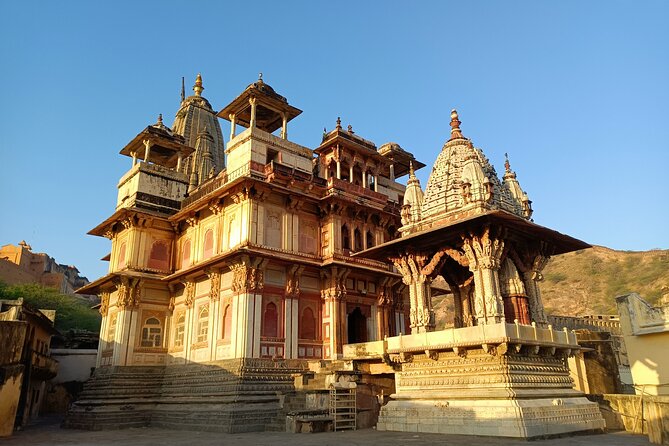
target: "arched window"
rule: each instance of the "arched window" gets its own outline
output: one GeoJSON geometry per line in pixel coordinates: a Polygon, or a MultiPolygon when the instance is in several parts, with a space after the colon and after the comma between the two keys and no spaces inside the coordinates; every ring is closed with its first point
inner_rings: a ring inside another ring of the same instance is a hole
{"type": "Polygon", "coordinates": [[[366,236],[366,248],[368,249],[374,246],[374,236],[372,232],[371,231],[367,231],[366,236]]]}
{"type": "Polygon", "coordinates": [[[262,335],[265,337],[278,337],[278,313],[276,304],[271,302],[266,305],[263,320],[263,328],[262,335]]]}
{"type": "Polygon", "coordinates": [[[313,340],[316,339],[316,323],[315,319],[314,314],[311,308],[308,307],[303,310],[302,315],[300,321],[299,338],[304,339],[309,339],[313,340]]]}
{"type": "Polygon", "coordinates": [[[107,348],[113,348],[113,345],[115,341],[115,337],[117,321],[117,313],[113,313],[115,314],[110,315],[109,324],[107,330],[107,348]]]}
{"type": "Polygon", "coordinates": [[[190,266],[191,247],[191,243],[190,239],[186,239],[183,243],[182,245],[181,262],[181,267],[184,268],[190,266]]]}
{"type": "Polygon", "coordinates": [[[117,268],[120,269],[124,268],[126,265],[126,244],[124,241],[120,246],[119,248],[117,264],[117,268]]]}
{"type": "Polygon", "coordinates": [[[342,248],[346,250],[350,250],[351,249],[350,236],[350,232],[348,226],[344,224],[341,229],[342,243],[342,248]]]}
{"type": "Polygon", "coordinates": [[[153,243],[150,252],[148,264],[148,268],[156,269],[161,270],[168,270],[169,266],[168,243],[162,240],[158,240],[153,243]]]}
{"type": "Polygon", "coordinates": [[[362,236],[361,232],[357,227],[354,232],[354,249],[357,253],[357,251],[361,251],[363,247],[362,236]]]}
{"type": "Polygon", "coordinates": [[[142,332],[141,347],[161,347],[162,338],[162,330],[160,322],[156,317],[151,317],[146,319],[142,328],[142,332]]]}
{"type": "Polygon", "coordinates": [[[213,256],[214,250],[214,234],[212,229],[210,229],[205,232],[203,243],[203,259],[207,259],[213,256]]]}
{"type": "Polygon", "coordinates": [[[232,320],[232,310],[231,305],[227,305],[224,310],[223,321],[222,334],[222,338],[226,340],[230,340],[231,336],[232,320]]]}
{"type": "Polygon", "coordinates": [[[184,343],[185,329],[185,314],[182,312],[177,316],[175,328],[174,347],[182,347],[184,343]]]}
{"type": "Polygon", "coordinates": [[[228,248],[231,248],[239,244],[240,240],[239,225],[237,220],[233,214],[229,219],[228,228],[228,248]]]}
{"type": "Polygon", "coordinates": [[[208,337],[209,319],[209,305],[204,305],[200,307],[198,321],[197,342],[206,342],[208,337]]]}

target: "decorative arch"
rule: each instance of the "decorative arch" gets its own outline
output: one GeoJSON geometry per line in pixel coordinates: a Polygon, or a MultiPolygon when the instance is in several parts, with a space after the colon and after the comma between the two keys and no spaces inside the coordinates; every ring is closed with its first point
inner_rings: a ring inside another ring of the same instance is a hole
{"type": "Polygon", "coordinates": [[[145,319],[142,329],[141,346],[144,347],[160,347],[162,344],[162,328],[161,323],[159,319],[153,316],[145,319]]]}
{"type": "Polygon", "coordinates": [[[203,243],[203,259],[207,259],[213,256],[214,252],[214,232],[212,229],[208,229],[204,234],[203,243]]]}
{"type": "Polygon", "coordinates": [[[184,345],[185,329],[185,313],[182,312],[177,315],[175,327],[174,346],[176,347],[181,347],[184,345]]]}
{"type": "Polygon", "coordinates": [[[277,306],[274,302],[270,302],[265,306],[265,310],[263,316],[262,332],[262,336],[267,337],[278,337],[278,311],[277,306]]]}
{"type": "Polygon", "coordinates": [[[350,250],[351,248],[350,231],[347,225],[343,224],[341,228],[342,245],[342,249],[346,250],[350,250]]]}
{"type": "Polygon", "coordinates": [[[227,340],[231,340],[232,320],[232,309],[230,304],[225,306],[223,316],[222,339],[227,340]]]}
{"type": "Polygon", "coordinates": [[[205,304],[200,307],[198,315],[197,336],[197,342],[206,342],[208,339],[209,317],[209,305],[205,304]]]}
{"type": "Polygon", "coordinates": [[[369,229],[366,233],[366,249],[368,249],[374,246],[374,235],[371,230],[370,232],[369,229]]]}
{"type": "Polygon", "coordinates": [[[358,227],[354,231],[354,251],[358,252],[363,250],[363,244],[362,233],[358,227]]]}
{"type": "Polygon", "coordinates": [[[181,260],[181,268],[185,268],[191,265],[191,245],[192,247],[191,241],[188,237],[187,239],[185,239],[182,245],[181,260]]]}
{"type": "Polygon", "coordinates": [[[117,269],[121,269],[125,267],[126,265],[126,242],[124,241],[120,244],[117,260],[117,269]]]}
{"type": "Polygon", "coordinates": [[[160,270],[169,270],[169,245],[167,241],[161,240],[155,240],[152,245],[149,256],[149,259],[147,264],[148,268],[160,270]]]}
{"type": "Polygon", "coordinates": [[[300,319],[299,332],[299,338],[303,339],[316,340],[316,319],[313,311],[310,307],[306,307],[303,311],[300,319]]]}

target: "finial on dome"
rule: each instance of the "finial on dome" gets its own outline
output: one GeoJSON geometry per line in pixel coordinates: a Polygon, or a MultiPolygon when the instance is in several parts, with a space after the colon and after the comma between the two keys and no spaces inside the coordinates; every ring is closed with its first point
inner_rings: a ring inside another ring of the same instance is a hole
{"type": "Polygon", "coordinates": [[[181,94],[181,101],[182,103],[185,99],[185,77],[182,77],[181,94]]]}
{"type": "Polygon", "coordinates": [[[263,78],[262,79],[263,75],[262,72],[259,72],[258,82],[263,83],[264,83],[263,78]]]}
{"type": "Polygon", "coordinates": [[[459,127],[461,123],[458,118],[458,113],[454,108],[451,112],[451,119],[450,123],[451,129],[451,136],[449,140],[457,139],[460,138],[464,138],[459,127]]]}
{"type": "Polygon", "coordinates": [[[414,177],[415,176],[413,164],[412,160],[410,160],[409,169],[409,173],[410,177],[414,177]]]}
{"type": "Polygon", "coordinates": [[[195,84],[193,87],[193,92],[194,90],[196,96],[200,96],[204,88],[202,85],[202,78],[200,73],[199,72],[196,78],[195,84]]]}
{"type": "Polygon", "coordinates": [[[336,123],[336,129],[340,129],[342,128],[341,125],[341,121],[340,117],[338,117],[336,123]]]}
{"type": "Polygon", "coordinates": [[[505,153],[505,162],[504,164],[505,170],[507,173],[511,172],[511,171],[508,154],[509,153],[505,153]]]}
{"type": "Polygon", "coordinates": [[[161,112],[158,116],[157,120],[157,124],[159,125],[163,125],[163,119],[162,114],[161,112]]]}

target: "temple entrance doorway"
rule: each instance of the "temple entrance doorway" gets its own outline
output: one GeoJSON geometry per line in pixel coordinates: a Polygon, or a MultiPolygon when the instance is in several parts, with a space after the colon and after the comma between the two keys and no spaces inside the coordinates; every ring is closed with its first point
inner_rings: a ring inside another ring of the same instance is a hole
{"type": "Polygon", "coordinates": [[[355,307],[353,311],[349,312],[347,321],[348,323],[348,344],[355,343],[367,342],[367,319],[360,308],[361,307],[355,307]]]}

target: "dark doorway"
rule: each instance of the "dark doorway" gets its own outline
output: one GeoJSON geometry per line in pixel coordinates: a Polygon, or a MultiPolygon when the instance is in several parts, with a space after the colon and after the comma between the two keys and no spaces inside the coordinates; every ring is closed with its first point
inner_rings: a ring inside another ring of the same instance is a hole
{"type": "Polygon", "coordinates": [[[354,343],[367,342],[367,329],[366,318],[359,307],[356,307],[348,316],[348,344],[354,343]]]}

